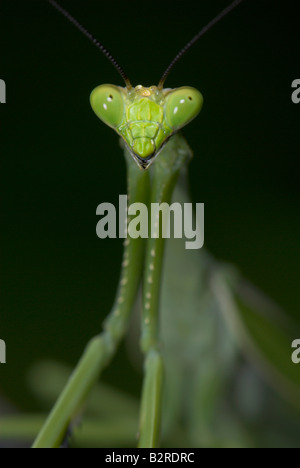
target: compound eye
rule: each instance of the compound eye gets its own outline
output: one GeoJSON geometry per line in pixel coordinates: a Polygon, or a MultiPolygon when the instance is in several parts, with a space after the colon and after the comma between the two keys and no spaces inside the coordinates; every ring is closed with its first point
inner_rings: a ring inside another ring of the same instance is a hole
{"type": "Polygon", "coordinates": [[[201,93],[197,89],[190,87],[182,87],[169,92],[166,97],[165,111],[165,115],[167,122],[172,129],[177,130],[184,126],[197,116],[201,109],[203,104],[203,98],[201,93]]]}
{"type": "Polygon", "coordinates": [[[123,95],[122,88],[112,85],[105,84],[99,86],[92,91],[90,99],[91,106],[96,115],[106,124],[111,127],[115,128],[119,126],[123,119],[125,107],[123,95]]]}

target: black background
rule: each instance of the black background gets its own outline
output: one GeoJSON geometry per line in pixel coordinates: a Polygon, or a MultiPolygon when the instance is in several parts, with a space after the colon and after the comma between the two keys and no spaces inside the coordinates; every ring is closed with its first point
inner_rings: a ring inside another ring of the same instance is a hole
{"type": "MultiPolygon", "coordinates": [[[[96,118],[89,105],[89,95],[94,87],[105,82],[122,85],[122,81],[106,58],[84,37],[45,1],[0,1],[1,77],[7,84],[7,104],[0,107],[1,175],[1,294],[0,337],[6,341],[8,363],[0,367],[0,385],[5,394],[25,408],[34,406],[26,390],[26,370],[37,359],[49,357],[75,364],[89,338],[100,330],[102,320],[110,310],[118,280],[122,243],[117,240],[99,240],[95,234],[97,204],[104,202],[117,203],[119,194],[126,194],[125,167],[117,136],[96,118]]],[[[200,116],[185,129],[184,133],[195,154],[189,170],[193,202],[205,202],[205,245],[217,258],[235,263],[246,277],[277,301],[289,314],[299,317],[299,234],[300,230],[299,205],[300,199],[298,159],[300,154],[299,131],[300,106],[291,102],[291,82],[300,76],[299,51],[299,1],[247,0],[202,39],[174,69],[166,82],[167,87],[194,86],[204,94],[205,104],[200,116]]],[[[62,4],[97,37],[101,40],[124,67],[133,84],[153,85],[157,83],[162,73],[178,50],[204,25],[230,2],[223,0],[140,2],[105,2],[93,0],[63,0],[62,4]]],[[[123,346],[112,366],[104,374],[104,380],[139,395],[141,377],[127,361],[123,346]]]]}

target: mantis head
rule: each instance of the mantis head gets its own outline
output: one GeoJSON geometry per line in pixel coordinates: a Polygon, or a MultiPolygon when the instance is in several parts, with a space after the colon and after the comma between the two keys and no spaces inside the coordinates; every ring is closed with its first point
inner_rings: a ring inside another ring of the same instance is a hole
{"type": "Polygon", "coordinates": [[[91,96],[91,105],[96,115],[106,124],[117,132],[123,139],[130,153],[141,169],[146,169],[151,165],[171,136],[191,121],[200,112],[203,102],[203,97],[199,91],[191,87],[182,87],[175,89],[161,89],[157,86],[145,87],[139,85],[134,88],[124,88],[107,84],[96,87],[91,96]]]}

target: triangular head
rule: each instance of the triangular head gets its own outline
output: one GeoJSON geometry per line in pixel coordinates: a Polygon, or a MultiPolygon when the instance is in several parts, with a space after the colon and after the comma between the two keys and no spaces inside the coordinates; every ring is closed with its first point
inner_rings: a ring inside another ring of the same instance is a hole
{"type": "Polygon", "coordinates": [[[113,85],[105,84],[96,88],[91,95],[91,106],[98,117],[106,124],[115,130],[123,139],[131,154],[137,163],[142,169],[146,169],[150,166],[171,136],[191,121],[200,112],[203,102],[203,97],[199,91],[191,87],[183,87],[175,89],[160,89],[156,86],[146,87],[139,85],[134,88],[124,88],[113,85]]]}

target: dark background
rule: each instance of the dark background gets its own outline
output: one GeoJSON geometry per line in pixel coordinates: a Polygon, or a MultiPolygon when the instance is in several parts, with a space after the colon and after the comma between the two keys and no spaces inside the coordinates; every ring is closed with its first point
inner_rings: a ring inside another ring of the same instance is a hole
{"type": "MultiPolygon", "coordinates": [[[[123,85],[121,79],[106,58],[80,33],[44,1],[0,1],[1,77],[7,84],[7,104],[0,107],[1,175],[1,293],[0,338],[6,341],[8,363],[0,367],[0,387],[6,396],[24,408],[31,409],[35,405],[26,391],[26,371],[35,360],[49,357],[75,364],[89,338],[100,330],[102,320],[110,310],[117,285],[122,248],[121,240],[98,240],[95,233],[97,204],[104,202],[117,203],[119,194],[126,193],[125,167],[117,136],[96,118],[89,105],[89,94],[95,86],[106,82],[123,85]]],[[[218,258],[236,264],[244,275],[278,302],[291,315],[299,318],[299,235],[300,229],[299,206],[300,198],[298,160],[300,154],[299,129],[300,106],[291,102],[291,82],[300,76],[299,49],[299,1],[248,0],[202,39],[176,67],[166,82],[166,87],[195,86],[204,94],[205,104],[201,115],[183,131],[195,154],[189,170],[193,202],[205,202],[206,247],[218,258]]],[[[148,2],[105,2],[93,0],[62,0],[62,4],[97,37],[101,40],[124,67],[133,84],[153,85],[157,83],[162,73],[178,50],[204,25],[228,4],[230,0],[216,0],[148,2]]],[[[104,374],[104,380],[139,395],[141,377],[130,367],[122,348],[113,364],[104,374]]]]}

